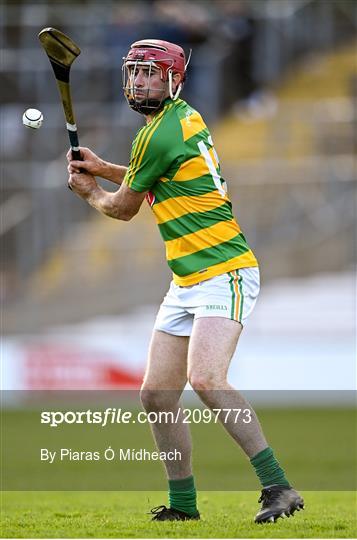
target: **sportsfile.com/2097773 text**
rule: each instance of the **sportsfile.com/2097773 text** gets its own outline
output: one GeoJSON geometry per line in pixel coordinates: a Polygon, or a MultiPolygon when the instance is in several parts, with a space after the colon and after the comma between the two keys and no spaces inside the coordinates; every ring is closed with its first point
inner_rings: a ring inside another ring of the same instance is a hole
{"type": "Polygon", "coordinates": [[[188,424],[209,423],[225,423],[229,422],[249,424],[252,419],[252,411],[248,408],[243,409],[237,408],[216,408],[210,409],[192,408],[183,408],[179,407],[176,411],[152,411],[148,412],[142,411],[130,411],[119,408],[108,408],[102,411],[93,411],[89,409],[85,411],[41,411],[41,424],[46,424],[50,427],[57,427],[63,424],[95,424],[104,427],[111,424],[131,424],[129,423],[150,424],[160,423],[173,424],[184,423],[188,424]]]}

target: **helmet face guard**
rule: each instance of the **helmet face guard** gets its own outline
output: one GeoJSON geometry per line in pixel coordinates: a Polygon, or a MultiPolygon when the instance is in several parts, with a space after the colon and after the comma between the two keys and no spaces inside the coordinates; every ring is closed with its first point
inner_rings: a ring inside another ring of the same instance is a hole
{"type": "Polygon", "coordinates": [[[183,49],[177,45],[167,42],[159,40],[142,40],[132,44],[128,54],[123,60],[122,73],[124,94],[130,107],[134,110],[142,114],[147,115],[159,110],[168,95],[174,100],[177,99],[182,89],[187,65],[185,62],[185,57],[183,49]],[[135,88],[135,81],[136,75],[140,66],[145,66],[148,70],[148,84],[146,88],[135,88]],[[160,71],[160,77],[163,84],[161,94],[159,89],[155,89],[156,97],[153,99],[151,95],[154,89],[151,86],[151,75],[159,69],[160,71]],[[174,93],[173,90],[173,74],[178,72],[181,76],[181,80],[174,93]],[[139,93],[144,95],[139,98],[135,95],[139,93]]]}
{"type": "Polygon", "coordinates": [[[167,82],[163,80],[162,75],[160,77],[163,83],[160,94],[160,89],[155,89],[156,98],[154,100],[150,95],[153,90],[151,86],[151,76],[158,66],[152,61],[142,62],[138,61],[127,61],[123,63],[122,70],[123,86],[124,94],[130,107],[134,110],[142,114],[147,115],[157,111],[161,106],[167,95],[167,82]],[[148,84],[146,88],[135,88],[135,81],[136,75],[140,66],[144,66],[148,68],[148,74],[147,78],[148,84]],[[144,95],[139,98],[136,95],[138,91],[144,95]]]}

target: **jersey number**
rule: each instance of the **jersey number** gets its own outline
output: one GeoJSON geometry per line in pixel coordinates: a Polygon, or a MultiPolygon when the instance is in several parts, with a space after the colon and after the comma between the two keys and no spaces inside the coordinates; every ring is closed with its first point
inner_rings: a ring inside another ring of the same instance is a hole
{"type": "MultiPolygon", "coordinates": [[[[207,147],[203,141],[200,141],[198,144],[199,149],[206,163],[215,185],[221,196],[224,197],[226,196],[226,191],[223,186],[221,182],[221,178],[217,171],[211,156],[207,147]]],[[[217,163],[218,161],[218,156],[216,155],[217,163]]]]}

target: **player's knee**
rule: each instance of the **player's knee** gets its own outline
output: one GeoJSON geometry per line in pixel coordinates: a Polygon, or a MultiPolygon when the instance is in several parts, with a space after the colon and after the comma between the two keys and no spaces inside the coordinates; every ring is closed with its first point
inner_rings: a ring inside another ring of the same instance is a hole
{"type": "Polygon", "coordinates": [[[205,373],[193,370],[188,376],[188,379],[193,389],[198,393],[210,390],[214,390],[217,387],[218,381],[217,375],[209,372],[205,373]]]}
{"type": "Polygon", "coordinates": [[[146,412],[157,411],[162,411],[167,409],[169,402],[167,391],[159,390],[147,389],[143,386],[140,392],[140,398],[143,406],[146,412]]]}

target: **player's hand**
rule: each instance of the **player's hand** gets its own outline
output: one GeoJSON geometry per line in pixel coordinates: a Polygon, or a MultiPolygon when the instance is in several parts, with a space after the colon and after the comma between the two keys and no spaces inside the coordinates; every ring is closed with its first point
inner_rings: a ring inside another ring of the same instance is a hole
{"type": "Polygon", "coordinates": [[[94,176],[101,176],[102,170],[103,172],[105,162],[98,156],[88,148],[82,147],[78,147],[83,161],[77,161],[72,159],[72,153],[71,149],[67,152],[68,170],[69,174],[77,173],[77,174],[84,170],[94,176]]]}
{"type": "Polygon", "coordinates": [[[78,174],[74,173],[70,175],[68,181],[68,185],[70,189],[80,196],[85,199],[89,198],[92,194],[98,187],[98,185],[94,176],[90,174],[86,173],[82,173],[78,174]]]}

